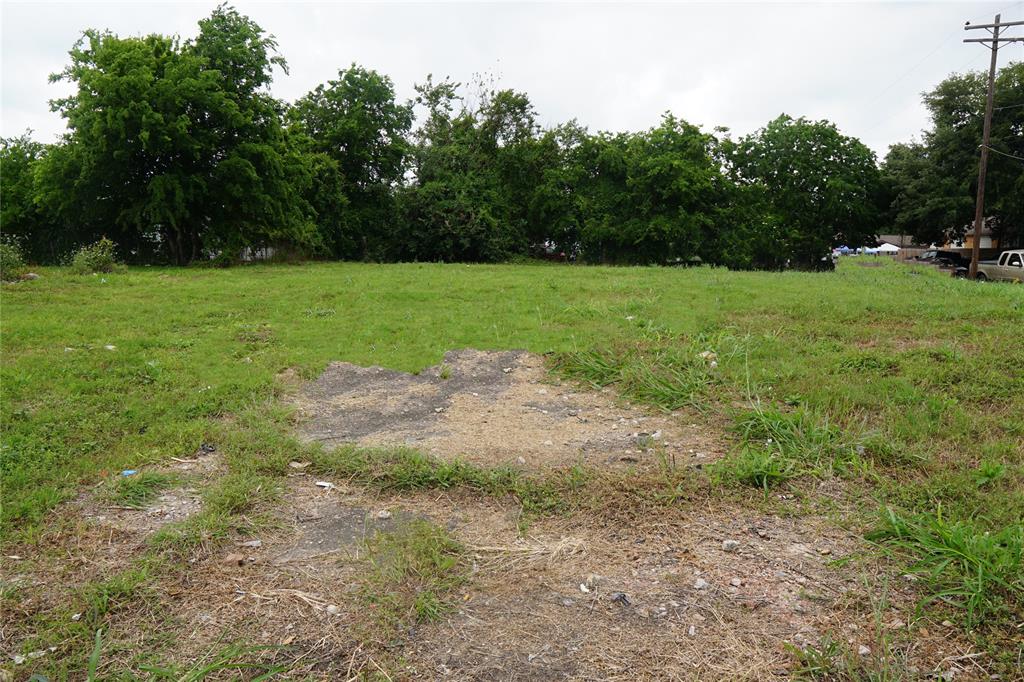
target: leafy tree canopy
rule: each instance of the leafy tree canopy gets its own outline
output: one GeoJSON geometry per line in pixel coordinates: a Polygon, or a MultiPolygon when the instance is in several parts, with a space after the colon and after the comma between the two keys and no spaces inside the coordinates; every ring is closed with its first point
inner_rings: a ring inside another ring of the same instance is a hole
{"type": "Polygon", "coordinates": [[[123,38],[104,32],[88,31],[70,53],[72,63],[52,80],[65,80],[77,86],[75,94],[52,104],[67,120],[69,129],[63,154],[49,154],[41,172],[39,192],[42,202],[66,223],[76,222],[94,235],[108,235],[133,254],[148,249],[164,250],[174,262],[184,263],[199,257],[204,250],[234,249],[283,241],[310,245],[317,239],[308,207],[298,192],[308,175],[308,165],[288,146],[280,117],[282,106],[262,90],[271,81],[271,67],[284,61],[270,54],[275,44],[255,23],[223,5],[201,23],[199,36],[190,43],[159,35],[123,38]]]}
{"type": "MultiPolygon", "coordinates": [[[[978,169],[988,77],[983,71],[951,75],[923,97],[931,116],[931,125],[919,143],[892,145],[885,159],[883,169],[888,192],[888,217],[898,231],[914,235],[924,243],[960,239],[971,226],[975,210],[978,169]]],[[[996,226],[1007,244],[1013,244],[1024,232],[1024,74],[1024,61],[1006,65],[998,72],[994,92],[994,108],[986,184],[985,215],[996,218],[996,226]]]]}
{"type": "Polygon", "coordinates": [[[813,121],[781,115],[759,131],[744,137],[730,147],[728,156],[736,179],[741,183],[760,185],[765,189],[771,206],[782,226],[788,251],[797,262],[810,264],[825,255],[833,246],[844,244],[858,245],[872,243],[878,228],[877,198],[880,191],[880,176],[874,153],[857,139],[841,134],[833,123],[826,121],[813,121]]]}

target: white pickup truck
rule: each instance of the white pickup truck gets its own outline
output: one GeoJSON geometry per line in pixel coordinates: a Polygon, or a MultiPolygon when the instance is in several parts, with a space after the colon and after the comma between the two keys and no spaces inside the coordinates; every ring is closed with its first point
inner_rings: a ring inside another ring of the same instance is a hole
{"type": "MultiPolygon", "coordinates": [[[[1018,282],[1024,282],[1024,249],[1004,251],[997,260],[979,261],[976,279],[980,281],[993,280],[1000,280],[1018,282]]],[[[958,268],[955,274],[961,277],[967,276],[967,268],[958,268]]]]}

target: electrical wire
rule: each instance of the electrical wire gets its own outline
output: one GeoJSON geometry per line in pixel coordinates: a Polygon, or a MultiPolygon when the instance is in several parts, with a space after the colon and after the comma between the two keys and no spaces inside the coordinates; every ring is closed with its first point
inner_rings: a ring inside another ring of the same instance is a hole
{"type": "Polygon", "coordinates": [[[987,149],[990,151],[1000,155],[1024,162],[1024,157],[1017,156],[1009,153],[1003,152],[988,145],[981,145],[978,147],[987,149]]]}
{"type": "MultiPolygon", "coordinates": [[[[943,37],[939,44],[922,57],[895,79],[864,104],[864,108],[869,108],[880,99],[883,95],[913,72],[937,52],[948,45],[950,39],[962,32],[962,27],[958,27],[943,37]]],[[[958,73],[964,71],[966,67],[971,66],[980,61],[982,57],[987,56],[983,53],[978,53],[970,58],[965,64],[953,72],[958,73]]],[[[885,117],[861,133],[862,136],[871,133],[894,117],[885,117]]],[[[1009,8],[1024,4],[1024,2],[1017,2],[993,14],[1001,14],[1009,8]]]]}
{"type": "Polygon", "coordinates": [[[922,65],[937,52],[948,44],[950,38],[959,33],[960,29],[958,28],[944,37],[939,44],[887,85],[865,104],[865,107],[869,107],[879,100],[883,95],[922,65]]]}

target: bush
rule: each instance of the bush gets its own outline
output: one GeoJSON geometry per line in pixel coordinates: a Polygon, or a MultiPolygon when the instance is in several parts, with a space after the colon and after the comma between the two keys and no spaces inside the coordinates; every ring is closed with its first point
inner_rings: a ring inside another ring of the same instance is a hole
{"type": "Polygon", "coordinates": [[[106,273],[113,272],[118,266],[115,254],[115,244],[105,237],[95,243],[81,247],[75,254],[71,262],[71,271],[76,274],[88,274],[101,272],[106,273]]]}
{"type": "Polygon", "coordinates": [[[15,242],[0,242],[0,278],[4,281],[11,281],[19,279],[25,270],[25,264],[21,249],[15,242]]]}

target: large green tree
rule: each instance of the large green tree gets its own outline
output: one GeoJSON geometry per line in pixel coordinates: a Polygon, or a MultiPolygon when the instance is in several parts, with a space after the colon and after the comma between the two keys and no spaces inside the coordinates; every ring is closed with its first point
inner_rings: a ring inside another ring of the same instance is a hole
{"type": "Polygon", "coordinates": [[[929,146],[919,142],[892,144],[883,164],[883,177],[887,215],[886,224],[891,225],[893,233],[913,235],[919,243],[943,243],[951,231],[951,226],[963,226],[973,210],[973,203],[968,194],[969,183],[966,178],[943,170],[936,161],[929,146]]]}
{"type": "Polygon", "coordinates": [[[583,146],[584,164],[588,169],[579,183],[583,206],[581,249],[584,258],[591,261],[633,263],[662,263],[701,256],[708,232],[714,228],[713,216],[716,204],[722,199],[723,177],[714,157],[714,138],[697,127],[666,113],[658,126],[637,134],[603,134],[592,137],[583,146]]]}
{"type": "MultiPolygon", "coordinates": [[[[392,80],[374,71],[354,65],[338,73],[338,78],[318,87],[296,102],[289,115],[311,139],[313,151],[323,154],[334,162],[337,186],[326,197],[320,190],[314,193],[311,200],[318,212],[318,225],[334,256],[344,258],[380,257],[386,250],[386,240],[396,218],[395,189],[403,178],[409,146],[407,137],[413,122],[412,103],[397,103],[392,80]],[[344,198],[339,205],[339,192],[344,198]]],[[[323,166],[321,178],[327,182],[327,169],[323,166]]]]}
{"type": "Polygon", "coordinates": [[[288,244],[313,245],[317,239],[302,190],[309,182],[309,161],[290,144],[281,122],[282,106],[266,93],[273,65],[285,65],[274,53],[276,45],[254,22],[223,5],[200,23],[199,37],[186,43],[160,35],[126,38],[89,30],[70,53],[71,65],[52,78],[75,83],[77,92],[52,104],[67,120],[69,131],[60,154],[50,154],[40,171],[40,199],[63,223],[77,222],[96,235],[106,233],[130,253],[156,246],[176,263],[186,263],[214,250],[236,252],[242,247],[288,244]]]}
{"type": "Polygon", "coordinates": [[[859,245],[871,243],[877,234],[879,222],[878,200],[881,180],[874,153],[856,138],[845,136],[831,123],[781,115],[763,128],[730,146],[728,157],[733,176],[739,183],[761,186],[781,229],[779,244],[795,266],[810,267],[827,254],[831,247],[841,244],[859,245]]]}
{"type": "MultiPolygon", "coordinates": [[[[940,242],[961,238],[970,227],[975,210],[978,166],[988,77],[982,71],[951,75],[923,97],[931,117],[931,125],[919,143],[892,145],[883,166],[889,193],[888,218],[895,230],[914,235],[924,242],[940,242]]],[[[1004,66],[997,74],[985,197],[985,215],[996,218],[995,226],[1007,245],[1016,243],[1024,232],[1024,71],[1024,61],[1004,66]]]]}
{"type": "Polygon", "coordinates": [[[469,108],[458,94],[458,84],[446,80],[436,84],[430,79],[418,87],[418,103],[427,113],[417,132],[412,157],[413,182],[401,192],[403,220],[393,236],[394,257],[405,259],[495,261],[529,253],[532,246],[542,246],[545,232],[529,220],[533,194],[543,175],[544,154],[539,152],[539,130],[532,105],[524,94],[506,90],[498,91],[481,87],[477,106],[469,108]]]}
{"type": "Polygon", "coordinates": [[[0,139],[0,223],[0,234],[6,240],[13,240],[23,249],[27,258],[35,262],[54,262],[61,254],[61,248],[69,235],[62,230],[56,229],[41,210],[37,200],[36,171],[48,150],[48,146],[32,139],[28,131],[21,136],[0,139]]]}

